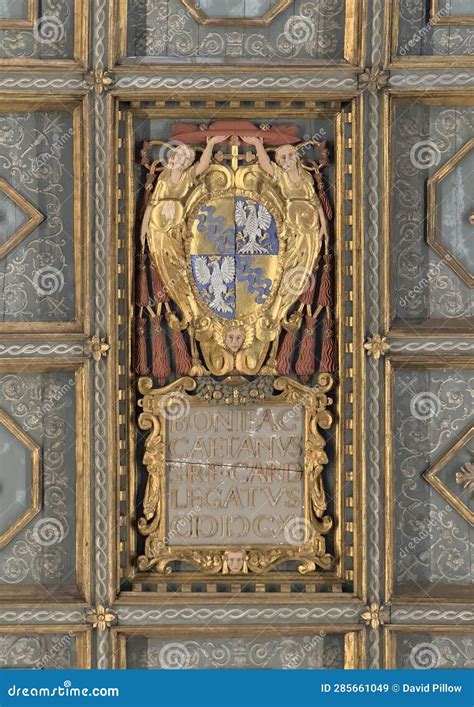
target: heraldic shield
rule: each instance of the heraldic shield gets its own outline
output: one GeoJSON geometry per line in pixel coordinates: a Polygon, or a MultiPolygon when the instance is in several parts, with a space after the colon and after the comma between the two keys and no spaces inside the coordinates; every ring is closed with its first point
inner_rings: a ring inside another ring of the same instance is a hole
{"type": "Polygon", "coordinates": [[[193,356],[193,368],[191,375],[263,374],[276,375],[275,355],[282,326],[287,325],[288,311],[309,284],[321,245],[318,213],[314,202],[302,199],[285,199],[274,180],[257,165],[231,166],[213,164],[201,179],[197,178],[182,199],[163,199],[155,206],[150,224],[148,241],[151,254],[166,289],[180,311],[181,318],[173,320],[170,325],[189,331],[193,356]]]}

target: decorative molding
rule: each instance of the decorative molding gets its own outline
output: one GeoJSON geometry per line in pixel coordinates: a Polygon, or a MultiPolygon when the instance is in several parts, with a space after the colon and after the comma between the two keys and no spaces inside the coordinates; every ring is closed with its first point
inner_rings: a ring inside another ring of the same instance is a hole
{"type": "Polygon", "coordinates": [[[157,90],[161,89],[178,90],[222,90],[226,89],[233,90],[296,90],[305,91],[311,89],[328,89],[354,91],[358,88],[354,77],[295,76],[291,77],[278,75],[274,76],[265,75],[255,76],[198,76],[192,77],[168,76],[123,76],[117,80],[114,86],[114,90],[132,89],[141,90],[146,89],[157,90]]]}
{"type": "Polygon", "coordinates": [[[469,624],[474,624],[474,612],[472,608],[460,609],[418,608],[411,607],[395,607],[391,609],[391,623],[412,623],[415,621],[422,623],[440,623],[442,622],[456,624],[462,623],[469,624]]]}
{"type": "MultiPolygon", "coordinates": [[[[109,493],[109,465],[113,459],[109,452],[111,441],[108,435],[108,424],[110,412],[108,401],[108,385],[105,367],[98,360],[94,366],[93,386],[94,396],[93,448],[95,508],[95,599],[99,606],[106,603],[108,592],[109,567],[111,562],[111,550],[109,542],[109,525],[111,513],[108,505],[113,503],[109,493]]],[[[95,288],[94,327],[97,337],[105,336],[107,331],[108,309],[109,255],[107,247],[108,231],[108,202],[107,181],[109,173],[107,144],[109,129],[107,118],[107,94],[103,91],[95,91],[93,99],[94,105],[94,143],[95,165],[94,214],[95,247],[94,252],[94,276],[95,288]]],[[[93,75],[104,76],[104,65],[106,54],[106,33],[108,0],[95,0],[92,10],[94,14],[93,39],[92,43],[93,75]]],[[[107,669],[110,665],[110,645],[108,632],[101,632],[97,640],[97,669],[107,669]]]]}
{"type": "Polygon", "coordinates": [[[38,77],[32,78],[26,77],[4,76],[0,80],[0,89],[13,89],[17,90],[26,89],[44,90],[61,89],[70,89],[72,90],[83,89],[87,86],[82,78],[66,78],[62,77],[50,78],[38,77]]]}
{"type": "MultiPolygon", "coordinates": [[[[382,432],[380,414],[381,376],[379,362],[368,356],[366,365],[365,386],[367,404],[366,419],[366,475],[367,497],[365,501],[367,510],[366,519],[366,533],[367,543],[365,552],[368,592],[373,603],[380,604],[381,596],[381,548],[383,544],[381,534],[382,510],[381,506],[383,478],[381,472],[381,446],[380,441],[382,432]]],[[[380,126],[381,94],[373,90],[364,93],[365,104],[364,111],[366,116],[364,152],[368,155],[363,179],[367,185],[366,200],[366,243],[367,253],[365,261],[367,327],[372,331],[378,331],[380,326],[380,228],[379,155],[382,132],[380,126]]],[[[374,0],[372,4],[372,45],[370,49],[370,66],[375,67],[382,65],[384,27],[383,29],[384,3],[380,0],[374,0]]],[[[368,662],[367,667],[372,669],[379,668],[381,657],[379,631],[370,630],[367,637],[368,662]]]]}
{"type": "Polygon", "coordinates": [[[360,609],[357,605],[345,606],[324,606],[307,608],[302,606],[294,607],[251,607],[247,608],[239,607],[193,607],[187,606],[176,608],[172,607],[168,608],[146,609],[122,607],[117,609],[117,616],[120,623],[156,623],[177,621],[185,623],[192,622],[254,622],[289,621],[302,622],[319,620],[334,621],[353,621],[359,618],[360,609]]]}
{"type": "Polygon", "coordinates": [[[390,348],[392,352],[405,352],[409,353],[424,352],[428,353],[441,352],[448,352],[467,353],[474,352],[474,341],[438,340],[408,341],[403,340],[395,341],[391,340],[390,348]]]}
{"type": "Polygon", "coordinates": [[[389,80],[389,87],[418,87],[425,88],[450,87],[474,85],[474,73],[468,70],[456,72],[445,71],[436,73],[429,73],[421,71],[401,71],[391,70],[389,80]]]}
{"type": "Polygon", "coordinates": [[[8,609],[0,613],[0,622],[17,625],[34,623],[37,624],[51,624],[55,623],[59,624],[64,623],[80,624],[84,623],[85,615],[84,611],[76,610],[67,611],[63,610],[24,609],[8,609]]]}
{"type": "Polygon", "coordinates": [[[17,356],[40,355],[48,356],[57,355],[83,355],[84,348],[82,344],[71,344],[67,343],[49,344],[36,344],[28,343],[26,344],[12,344],[6,345],[0,344],[0,356],[17,356]]]}

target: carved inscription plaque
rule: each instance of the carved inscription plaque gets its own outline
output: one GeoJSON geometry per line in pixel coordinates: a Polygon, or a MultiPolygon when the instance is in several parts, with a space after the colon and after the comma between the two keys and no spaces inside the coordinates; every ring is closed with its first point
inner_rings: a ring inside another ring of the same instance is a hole
{"type": "Polygon", "coordinates": [[[302,407],[293,405],[220,407],[200,405],[191,407],[187,414],[167,422],[166,449],[167,545],[184,545],[289,544],[284,530],[292,518],[304,516],[304,413],[302,407]]]}

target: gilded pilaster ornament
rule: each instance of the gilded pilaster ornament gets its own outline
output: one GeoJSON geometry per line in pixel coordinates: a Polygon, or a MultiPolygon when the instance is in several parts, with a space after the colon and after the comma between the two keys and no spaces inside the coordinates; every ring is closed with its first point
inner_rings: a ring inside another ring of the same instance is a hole
{"type": "Polygon", "coordinates": [[[84,351],[85,355],[90,356],[97,362],[101,360],[102,357],[106,357],[110,349],[110,345],[106,343],[105,339],[101,338],[97,335],[95,335],[90,338],[86,344],[84,351]]]}
{"type": "Polygon", "coordinates": [[[112,626],[116,622],[117,618],[116,614],[111,610],[107,608],[102,605],[98,605],[87,617],[88,621],[92,624],[92,628],[96,628],[100,631],[104,631],[112,626]]]}
{"type": "Polygon", "coordinates": [[[383,337],[379,334],[376,334],[368,338],[363,348],[367,350],[367,355],[372,357],[373,359],[378,360],[387,353],[390,349],[390,345],[385,337],[383,337]]]}
{"type": "Polygon", "coordinates": [[[369,626],[374,630],[378,628],[383,625],[385,621],[388,617],[385,607],[373,602],[366,609],[361,615],[361,619],[369,626]]]}

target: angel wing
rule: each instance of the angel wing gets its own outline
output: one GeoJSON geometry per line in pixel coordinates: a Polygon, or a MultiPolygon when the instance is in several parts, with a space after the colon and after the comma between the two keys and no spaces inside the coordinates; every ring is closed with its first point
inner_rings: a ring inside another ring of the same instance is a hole
{"type": "Polygon", "coordinates": [[[271,216],[268,210],[264,206],[260,205],[258,211],[258,227],[263,231],[267,230],[271,224],[271,216]]]}
{"type": "Polygon", "coordinates": [[[246,225],[247,218],[247,214],[245,209],[245,205],[243,201],[236,201],[235,210],[235,221],[238,226],[243,227],[246,225]]]}
{"type": "Polygon", "coordinates": [[[235,263],[233,258],[229,256],[223,258],[220,270],[221,271],[222,279],[225,284],[229,284],[233,282],[235,277],[235,263]]]}
{"type": "Polygon", "coordinates": [[[197,281],[200,285],[208,285],[211,280],[211,274],[208,265],[207,265],[205,257],[200,256],[195,259],[194,264],[194,268],[195,274],[197,281]]]}

